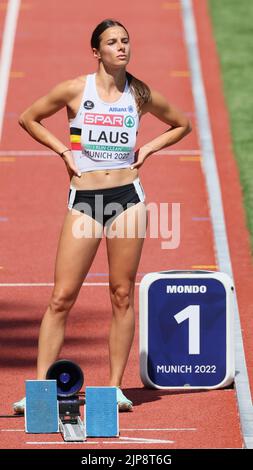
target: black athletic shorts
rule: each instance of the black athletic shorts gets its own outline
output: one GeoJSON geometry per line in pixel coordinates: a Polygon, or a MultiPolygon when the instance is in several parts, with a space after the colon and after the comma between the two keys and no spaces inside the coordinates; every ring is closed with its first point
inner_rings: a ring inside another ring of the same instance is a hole
{"type": "Polygon", "coordinates": [[[71,185],[70,187],[68,199],[68,209],[74,209],[82,213],[84,213],[90,216],[104,226],[109,224],[121,213],[130,207],[140,202],[145,202],[145,194],[139,179],[137,177],[132,183],[111,188],[88,190],[79,190],[71,185]]]}

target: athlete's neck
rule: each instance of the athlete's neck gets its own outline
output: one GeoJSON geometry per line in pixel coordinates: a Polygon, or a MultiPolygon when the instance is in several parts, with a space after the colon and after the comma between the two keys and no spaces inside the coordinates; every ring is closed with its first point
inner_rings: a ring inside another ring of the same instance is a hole
{"type": "Polygon", "coordinates": [[[100,66],[97,72],[96,73],[96,82],[97,86],[103,89],[105,93],[109,95],[116,91],[123,92],[125,87],[126,77],[126,70],[121,68],[122,69],[116,70],[110,70],[110,71],[105,69],[104,66],[100,66]]]}

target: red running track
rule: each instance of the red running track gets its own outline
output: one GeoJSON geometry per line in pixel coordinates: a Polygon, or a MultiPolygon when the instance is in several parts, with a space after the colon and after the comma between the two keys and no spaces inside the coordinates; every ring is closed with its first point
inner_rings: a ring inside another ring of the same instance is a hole
{"type": "MultiPolygon", "coordinates": [[[[146,0],[120,5],[116,1],[110,0],[97,8],[91,0],[66,2],[35,0],[29,3],[22,2],[16,36],[12,70],[10,81],[0,158],[2,192],[0,209],[2,240],[0,251],[0,283],[49,283],[53,281],[54,262],[59,233],[65,212],[68,192],[68,175],[58,156],[10,156],[9,150],[46,150],[24,133],[17,124],[18,114],[38,97],[46,93],[54,85],[62,80],[97,70],[89,48],[90,36],[95,25],[106,17],[111,16],[123,22],[129,30],[132,42],[132,57],[128,70],[165,95],[168,99],[191,117],[193,132],[181,142],[170,148],[171,154],[151,156],[140,171],[148,202],[181,202],[181,244],[176,250],[161,250],[161,239],[146,238],[137,278],[138,283],[145,272],[168,269],[193,269],[197,266],[216,269],[213,236],[204,177],[202,171],[190,77],[179,2],[146,0]],[[205,218],[201,222],[193,218],[205,218]]],[[[82,445],[86,448],[164,448],[168,449],[193,448],[242,448],[243,444],[234,389],[186,392],[145,390],[139,377],[138,336],[138,319],[137,329],[123,385],[126,393],[135,405],[133,413],[120,414],[120,439],[90,439],[82,445]]],[[[204,0],[194,3],[200,46],[201,57],[220,176],[233,265],[243,326],[249,322],[248,297],[239,273],[253,277],[249,254],[248,236],[246,232],[237,172],[231,151],[228,121],[219,74],[219,68],[206,4],[204,0]],[[239,248],[245,262],[241,267],[235,232],[240,229],[241,244],[239,248]],[[218,99],[223,127],[222,135],[215,110],[218,99]],[[236,205],[238,226],[233,223],[234,214],[230,206],[231,196],[236,205]],[[205,52],[207,44],[209,48],[208,61],[205,52]],[[212,66],[212,81],[210,81],[210,62],[212,66]]],[[[0,323],[3,334],[0,361],[2,367],[1,414],[10,414],[11,403],[24,395],[24,379],[34,378],[36,361],[38,329],[50,295],[52,286],[0,287],[2,311],[0,323]]],[[[86,385],[105,385],[108,378],[108,361],[107,342],[111,313],[107,285],[84,285],[71,313],[67,329],[66,342],[61,356],[78,362],[84,371],[86,385]]],[[[25,435],[23,418],[1,419],[0,448],[81,448],[78,444],[63,444],[61,435],[25,435]]],[[[87,283],[107,283],[107,263],[104,239],[88,276],[87,283]]],[[[144,117],[139,138],[139,146],[166,129],[166,125],[151,117],[144,117]]],[[[68,127],[65,111],[47,120],[46,125],[64,142],[68,145],[68,127]]],[[[248,365],[252,367],[252,353],[249,347],[250,334],[245,330],[244,336],[248,365]]],[[[136,317],[138,314],[138,285],[136,291],[136,317]]],[[[0,10],[1,23],[6,11],[0,10]]]]}

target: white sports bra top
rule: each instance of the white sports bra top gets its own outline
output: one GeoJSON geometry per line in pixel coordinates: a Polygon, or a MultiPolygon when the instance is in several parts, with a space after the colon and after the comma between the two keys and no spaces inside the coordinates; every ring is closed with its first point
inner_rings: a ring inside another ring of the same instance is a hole
{"type": "Polygon", "coordinates": [[[96,72],[86,76],[86,82],[80,107],[75,118],[69,120],[71,147],[77,168],[82,172],[104,169],[116,169],[129,167],[134,161],[134,157],[136,140],[139,124],[139,118],[135,99],[131,91],[127,79],[124,91],[121,96],[116,102],[110,103],[105,102],[99,97],[96,86],[96,72]]]}

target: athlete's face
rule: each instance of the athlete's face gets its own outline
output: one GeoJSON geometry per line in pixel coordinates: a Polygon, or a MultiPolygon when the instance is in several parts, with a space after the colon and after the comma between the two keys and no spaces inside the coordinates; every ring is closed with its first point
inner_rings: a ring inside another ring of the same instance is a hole
{"type": "Polygon", "coordinates": [[[126,66],[130,59],[130,47],[129,38],[124,28],[117,26],[109,28],[102,33],[100,37],[100,44],[99,49],[93,49],[95,57],[102,60],[105,65],[114,66],[126,66]]]}

